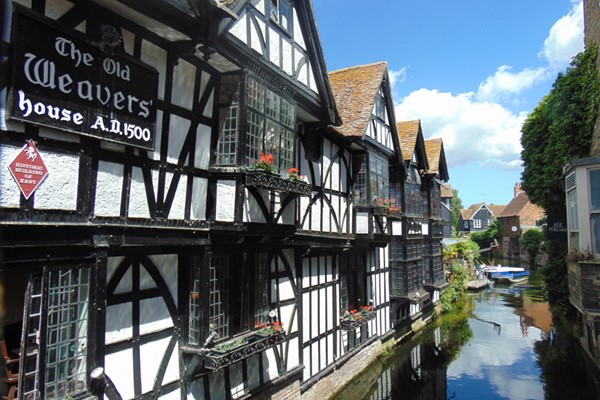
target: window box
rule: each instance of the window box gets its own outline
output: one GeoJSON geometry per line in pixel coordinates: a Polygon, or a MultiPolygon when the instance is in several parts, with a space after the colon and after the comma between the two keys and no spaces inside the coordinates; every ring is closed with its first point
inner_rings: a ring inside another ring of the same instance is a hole
{"type": "Polygon", "coordinates": [[[246,186],[253,187],[263,188],[285,193],[292,193],[304,196],[310,196],[312,192],[311,185],[302,180],[284,179],[278,175],[264,171],[252,170],[246,171],[246,177],[245,182],[246,186]]]}
{"type": "Polygon", "coordinates": [[[373,306],[363,306],[358,310],[353,310],[350,312],[346,311],[340,320],[340,329],[349,331],[353,330],[365,324],[369,321],[373,320],[376,316],[376,312],[373,306]]]}
{"type": "Polygon", "coordinates": [[[285,339],[285,331],[282,328],[274,333],[262,335],[255,332],[244,337],[220,344],[212,348],[208,349],[204,365],[208,370],[216,371],[236,363],[268,349],[278,344],[282,343],[285,339]]]}

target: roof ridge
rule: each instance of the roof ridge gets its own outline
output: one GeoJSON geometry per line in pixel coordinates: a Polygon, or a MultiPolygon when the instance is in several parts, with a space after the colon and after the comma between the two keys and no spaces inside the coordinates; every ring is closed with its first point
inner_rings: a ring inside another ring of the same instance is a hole
{"type": "Polygon", "coordinates": [[[387,61],[378,61],[380,62],[375,62],[373,63],[355,66],[347,67],[340,69],[328,72],[328,74],[333,74],[347,71],[355,69],[362,68],[379,65],[385,65],[387,69],[387,61]]]}

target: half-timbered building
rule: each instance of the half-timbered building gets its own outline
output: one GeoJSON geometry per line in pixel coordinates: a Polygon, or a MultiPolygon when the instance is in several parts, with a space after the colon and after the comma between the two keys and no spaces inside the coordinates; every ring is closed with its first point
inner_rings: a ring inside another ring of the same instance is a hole
{"type": "Polygon", "coordinates": [[[429,188],[425,182],[426,171],[430,170],[420,120],[397,122],[397,128],[404,162],[405,176],[400,185],[399,189],[402,194],[403,226],[403,236],[395,237],[391,244],[391,292],[395,305],[395,317],[396,323],[418,319],[423,314],[423,310],[431,304],[431,296],[424,288],[425,275],[424,258],[424,238],[429,235],[429,220],[425,215],[429,188]]]}
{"type": "Polygon", "coordinates": [[[443,146],[443,142],[441,138],[425,140],[425,145],[429,168],[423,179],[423,194],[425,205],[424,217],[428,220],[429,229],[428,233],[424,238],[423,252],[424,262],[424,284],[434,303],[439,301],[441,292],[447,285],[443,262],[441,241],[444,237],[445,230],[449,224],[449,220],[443,216],[444,205],[441,198],[442,184],[448,181],[449,177],[443,146]]]}
{"type": "MultiPolygon", "coordinates": [[[[422,194],[421,178],[430,171],[420,130],[403,155],[394,116],[387,65],[380,63],[328,75],[310,2],[289,0],[91,1],[47,0],[3,1],[0,96],[0,200],[1,255],[0,274],[0,345],[7,349],[5,392],[20,399],[54,399],[104,397],[108,399],[215,399],[284,395],[297,396],[373,342],[393,335],[399,321],[419,318],[424,300],[422,244],[436,218],[422,212],[439,198],[422,194]],[[354,77],[342,85],[346,71],[354,77]]],[[[440,161],[430,176],[445,180],[440,161]]]]}

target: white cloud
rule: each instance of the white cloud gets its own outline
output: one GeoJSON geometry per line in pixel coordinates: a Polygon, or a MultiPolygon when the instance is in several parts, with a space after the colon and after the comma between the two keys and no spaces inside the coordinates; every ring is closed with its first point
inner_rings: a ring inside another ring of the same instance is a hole
{"type": "Polygon", "coordinates": [[[515,114],[497,103],[476,100],[474,93],[462,93],[457,95],[426,89],[421,89],[408,94],[396,107],[396,117],[397,121],[420,119],[425,138],[439,137],[443,139],[446,158],[450,167],[461,165],[474,161],[482,165],[492,165],[508,169],[519,169],[521,164],[519,159],[521,150],[520,140],[522,123],[526,117],[525,113],[515,114]]]}
{"type": "Polygon", "coordinates": [[[494,75],[488,77],[484,82],[480,84],[477,94],[478,101],[495,101],[507,98],[509,96],[519,94],[525,90],[529,89],[538,83],[546,81],[551,76],[546,68],[541,67],[533,69],[528,68],[516,73],[511,72],[511,66],[503,65],[497,69],[494,75]]]}
{"type": "Polygon", "coordinates": [[[572,7],[569,13],[557,21],[552,27],[547,38],[545,39],[543,48],[539,55],[543,57],[549,62],[550,66],[556,69],[562,69],[569,64],[573,56],[582,51],[584,47],[583,34],[583,5],[581,0],[572,1],[572,7]]]}
{"type": "Polygon", "coordinates": [[[398,97],[398,93],[394,92],[398,85],[405,82],[407,77],[407,73],[408,67],[403,67],[399,70],[394,70],[388,69],[388,73],[390,80],[390,86],[392,91],[392,95],[394,98],[398,97]]]}

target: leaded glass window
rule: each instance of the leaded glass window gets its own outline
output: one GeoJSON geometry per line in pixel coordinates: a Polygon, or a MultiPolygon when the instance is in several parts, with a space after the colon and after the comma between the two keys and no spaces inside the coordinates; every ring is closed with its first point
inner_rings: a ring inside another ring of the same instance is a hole
{"type": "Polygon", "coordinates": [[[25,397],[39,398],[42,391],[44,398],[63,399],[87,392],[87,368],[88,330],[90,275],[90,267],[81,267],[77,268],[48,268],[41,274],[32,276],[29,282],[25,312],[26,318],[24,322],[24,339],[21,351],[24,356],[24,364],[22,368],[21,385],[19,389],[25,397]],[[44,353],[39,350],[43,347],[45,351],[45,357],[41,358],[44,353]],[[44,303],[47,309],[42,313],[44,303]]]}
{"type": "Polygon", "coordinates": [[[291,12],[292,10],[288,1],[286,0],[270,0],[270,9],[269,16],[270,14],[270,19],[289,32],[291,31],[291,12]]]}
{"type": "Polygon", "coordinates": [[[247,166],[252,167],[259,159],[262,152],[274,155],[274,171],[283,174],[294,165],[294,153],[295,137],[294,133],[295,115],[295,109],[294,105],[275,92],[251,77],[248,80],[248,121],[246,129],[247,140],[246,155],[247,166]]]}

